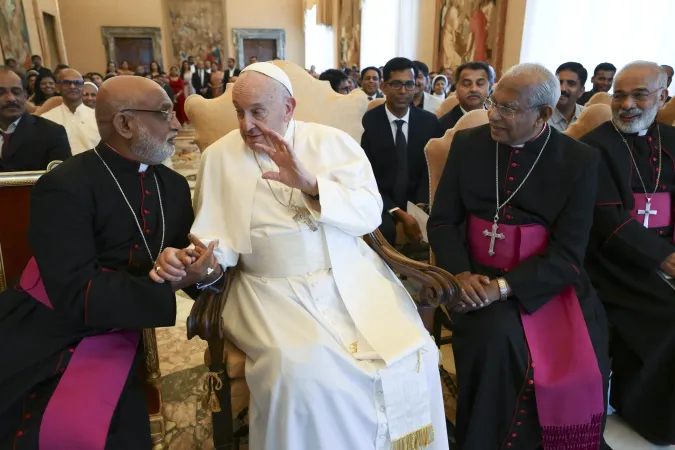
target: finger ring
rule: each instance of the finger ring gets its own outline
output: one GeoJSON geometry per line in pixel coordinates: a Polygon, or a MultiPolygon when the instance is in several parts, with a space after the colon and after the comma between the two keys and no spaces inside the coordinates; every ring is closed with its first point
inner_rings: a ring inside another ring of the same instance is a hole
{"type": "Polygon", "coordinates": [[[160,272],[161,268],[159,265],[155,267],[155,270],[157,274],[160,272]]]}
{"type": "Polygon", "coordinates": [[[211,275],[211,274],[215,270],[210,267],[208,267],[206,271],[207,276],[211,275]]]}

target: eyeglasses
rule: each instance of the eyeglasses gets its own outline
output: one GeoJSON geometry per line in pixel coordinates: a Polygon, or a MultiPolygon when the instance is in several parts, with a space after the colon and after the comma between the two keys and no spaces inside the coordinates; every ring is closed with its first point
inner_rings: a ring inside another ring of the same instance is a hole
{"type": "Polygon", "coordinates": [[[59,80],[61,81],[57,81],[57,84],[61,86],[67,87],[71,85],[73,85],[76,87],[81,87],[84,85],[84,81],[80,80],[59,80]]]}
{"type": "Polygon", "coordinates": [[[634,91],[630,93],[626,93],[622,91],[616,92],[612,95],[612,102],[618,103],[622,103],[630,96],[636,103],[640,103],[646,101],[649,97],[655,93],[659,92],[664,88],[662,87],[650,92],[640,91],[634,91]]]}
{"type": "Polygon", "coordinates": [[[517,113],[539,108],[545,105],[538,105],[527,108],[520,110],[509,107],[504,105],[500,105],[492,100],[493,99],[487,98],[484,104],[485,109],[489,111],[494,108],[496,108],[500,115],[505,118],[513,119],[517,113]]]}
{"type": "Polygon", "coordinates": [[[143,112],[157,114],[161,114],[164,118],[167,123],[171,123],[177,117],[175,111],[157,110],[137,109],[127,108],[129,109],[124,109],[120,111],[120,113],[129,112],[143,112]]]}
{"type": "Polygon", "coordinates": [[[387,82],[385,83],[391,87],[391,88],[395,90],[400,90],[402,86],[403,87],[405,86],[405,90],[409,91],[413,90],[416,86],[416,82],[412,81],[400,82],[402,81],[395,81],[387,82]]]}

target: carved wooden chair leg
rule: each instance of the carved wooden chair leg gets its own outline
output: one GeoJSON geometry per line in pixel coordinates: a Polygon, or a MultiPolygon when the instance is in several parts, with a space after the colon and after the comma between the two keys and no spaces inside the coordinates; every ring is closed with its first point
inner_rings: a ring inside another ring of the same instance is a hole
{"type": "Polygon", "coordinates": [[[224,340],[219,338],[215,338],[208,341],[208,346],[211,363],[209,367],[210,372],[217,375],[222,384],[219,389],[215,390],[207,389],[208,394],[217,398],[219,408],[211,408],[212,414],[213,437],[214,445],[217,450],[238,450],[238,442],[234,441],[230,380],[227,375],[226,367],[223,360],[224,346],[224,340]],[[217,412],[213,409],[220,409],[217,412]]]}

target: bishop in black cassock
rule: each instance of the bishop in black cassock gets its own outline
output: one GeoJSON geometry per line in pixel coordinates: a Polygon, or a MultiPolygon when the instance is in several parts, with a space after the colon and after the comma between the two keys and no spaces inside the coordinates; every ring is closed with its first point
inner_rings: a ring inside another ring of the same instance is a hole
{"type": "Polygon", "coordinates": [[[665,98],[665,76],[657,64],[632,64],[617,74],[612,106],[614,118],[582,137],[582,141],[600,150],[601,162],[594,221],[586,262],[589,274],[606,308],[612,331],[612,387],[610,402],[622,417],[643,437],[659,445],[675,444],[675,292],[672,281],[665,281],[660,274],[675,275],[671,261],[675,260],[672,194],[675,190],[675,127],[654,122],[656,115],[665,98]]]}
{"type": "Polygon", "coordinates": [[[161,88],[151,81],[137,76],[108,80],[100,92],[98,108],[106,108],[113,97],[118,101],[116,110],[98,115],[105,123],[106,131],[99,126],[104,141],[94,149],[71,158],[39,179],[32,192],[30,225],[28,239],[34,258],[15,287],[0,294],[0,341],[3,345],[0,379],[0,449],[26,450],[50,448],[47,444],[60,442],[61,448],[112,449],[149,449],[151,445],[148,412],[138,369],[143,365],[143,345],[137,334],[141,329],[174,325],[176,316],[175,284],[153,282],[148,274],[163,247],[183,248],[189,246],[188,234],[193,221],[189,186],[183,177],[159,163],[173,152],[172,138],[180,126],[172,113],[172,105],[161,88]],[[107,410],[111,417],[88,417],[78,402],[99,403],[116,387],[106,383],[107,372],[98,379],[82,375],[83,363],[89,371],[105,366],[120,348],[132,344],[128,365],[122,372],[118,395],[113,395],[108,405],[94,405],[92,410],[107,410]],[[144,111],[127,115],[119,111],[119,105],[144,111]],[[104,341],[117,337],[116,348],[105,347],[104,341]],[[122,88],[129,94],[125,97],[114,96],[122,88]],[[96,432],[90,418],[101,427],[96,432]],[[138,137],[142,129],[146,144],[138,137]],[[75,398],[89,392],[90,398],[75,398]]]}
{"type": "Polygon", "coordinates": [[[546,124],[560,93],[556,77],[540,65],[518,65],[503,76],[491,99],[490,124],[456,133],[428,220],[429,240],[439,266],[457,275],[465,292],[464,307],[451,313],[454,322],[453,345],[458,378],[457,443],[461,450],[564,448],[596,450],[600,446],[606,386],[608,381],[607,328],[604,311],[582,267],[592,219],[593,199],[597,181],[598,154],[594,150],[556,131],[546,124]],[[548,89],[548,98],[534,98],[530,86],[548,89]],[[486,297],[476,299],[473,295],[476,284],[486,297]],[[495,228],[493,220],[498,201],[501,206],[495,228]]]}

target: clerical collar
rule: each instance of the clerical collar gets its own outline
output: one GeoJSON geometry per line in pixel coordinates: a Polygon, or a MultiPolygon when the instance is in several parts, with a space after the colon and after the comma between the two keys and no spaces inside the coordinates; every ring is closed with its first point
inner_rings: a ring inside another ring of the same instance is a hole
{"type": "Polygon", "coordinates": [[[531,144],[536,142],[541,139],[544,135],[544,133],[547,129],[549,123],[545,123],[544,126],[538,135],[537,135],[533,138],[522,144],[514,145],[510,145],[508,146],[512,148],[516,148],[520,149],[530,145],[531,144]]]}
{"type": "Polygon", "coordinates": [[[135,160],[133,160],[124,156],[108,144],[101,142],[96,148],[99,154],[114,172],[121,171],[129,173],[143,173],[152,168],[153,167],[135,160]]]}
{"type": "Polygon", "coordinates": [[[649,135],[650,135],[655,131],[657,123],[655,120],[647,129],[641,130],[635,133],[625,133],[625,132],[618,130],[622,133],[621,134],[627,137],[633,137],[637,136],[642,137],[649,135]]]}

